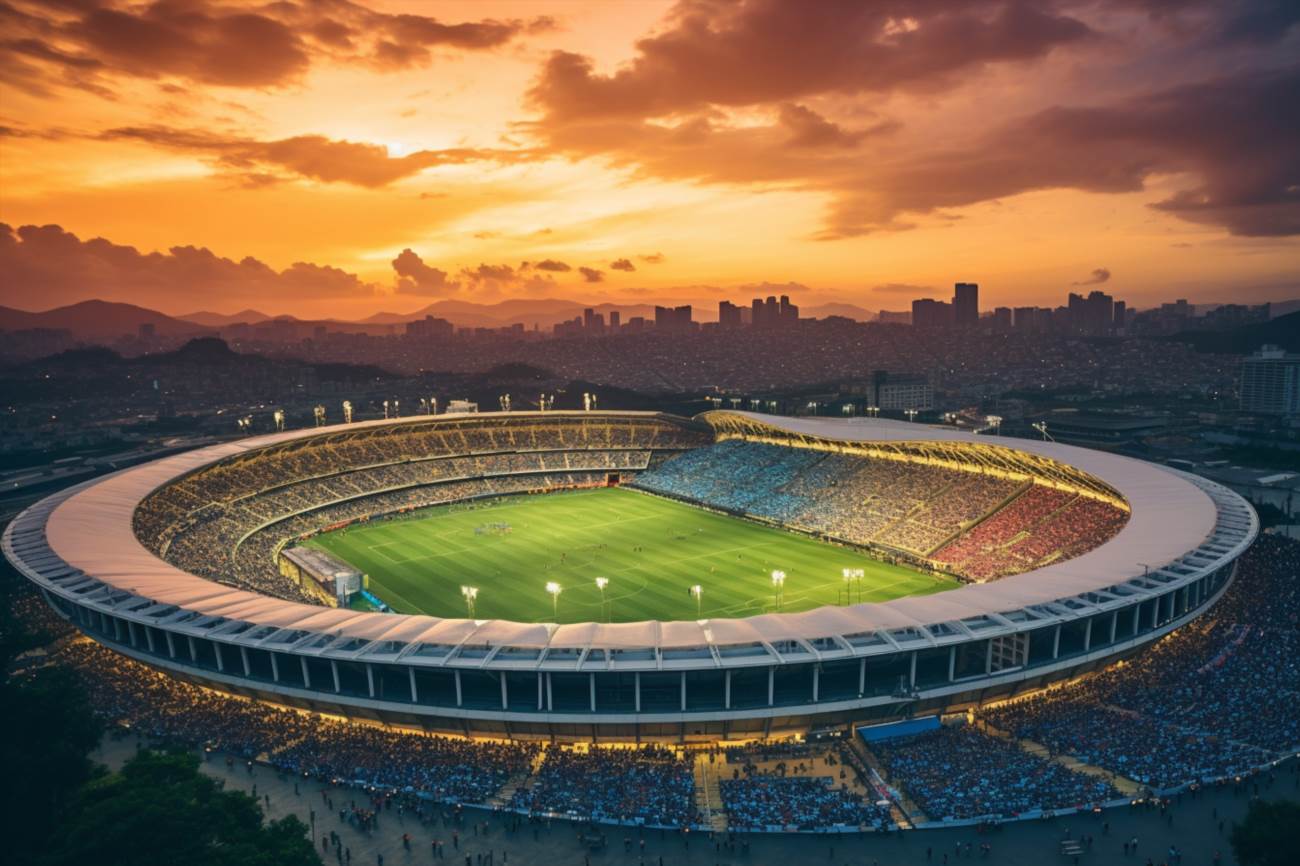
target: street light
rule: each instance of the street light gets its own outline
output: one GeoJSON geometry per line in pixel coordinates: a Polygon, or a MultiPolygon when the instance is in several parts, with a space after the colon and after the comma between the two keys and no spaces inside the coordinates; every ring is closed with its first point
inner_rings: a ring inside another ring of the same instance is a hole
{"type": "Polygon", "coordinates": [[[602,602],[602,612],[604,612],[606,605],[606,588],[608,585],[609,581],[607,577],[600,576],[595,578],[595,583],[601,594],[602,602]]]}
{"type": "Polygon", "coordinates": [[[988,415],[985,420],[988,425],[993,428],[996,434],[1000,433],[1000,426],[1003,420],[1002,416],[996,415],[988,415]]]}
{"type": "Polygon", "coordinates": [[[558,583],[553,581],[546,583],[545,589],[552,596],[553,602],[553,612],[555,617],[558,618],[558,597],[562,590],[562,586],[558,583]]]}
{"type": "Polygon", "coordinates": [[[1031,426],[1040,433],[1044,441],[1048,441],[1050,440],[1054,441],[1048,432],[1048,428],[1046,422],[1040,422],[1032,422],[1031,426]]]}
{"type": "Polygon", "coordinates": [[[690,591],[691,593],[697,601],[697,619],[702,617],[702,586],[698,584],[691,586],[690,591]]]}
{"type": "Polygon", "coordinates": [[[467,604],[468,617],[473,620],[475,611],[475,600],[479,590],[477,587],[463,585],[459,588],[467,604]]]}
{"type": "Polygon", "coordinates": [[[909,409],[905,410],[905,415],[907,415],[909,422],[914,422],[916,417],[919,411],[910,407],[909,409]]]}
{"type": "Polygon", "coordinates": [[[771,581],[775,589],[775,598],[777,610],[781,609],[783,598],[783,587],[786,577],[786,573],[781,570],[775,570],[771,572],[771,581]]]}

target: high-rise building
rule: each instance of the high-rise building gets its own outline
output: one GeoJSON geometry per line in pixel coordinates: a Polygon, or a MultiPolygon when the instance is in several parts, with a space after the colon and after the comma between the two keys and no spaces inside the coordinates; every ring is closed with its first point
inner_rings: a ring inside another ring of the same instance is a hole
{"type": "Polygon", "coordinates": [[[1243,411],[1262,414],[1294,416],[1300,414],[1300,355],[1286,353],[1280,346],[1266,345],[1242,362],[1240,390],[1240,406],[1243,411]]]}
{"type": "Polygon", "coordinates": [[[609,317],[609,330],[616,333],[620,328],[621,324],[621,313],[616,310],[610,312],[609,317]]]}
{"type": "Polygon", "coordinates": [[[930,328],[947,326],[953,324],[953,307],[950,303],[929,299],[917,299],[912,301],[912,326],[920,328],[930,328]]]}
{"type": "Polygon", "coordinates": [[[996,307],[993,311],[991,318],[993,325],[1000,329],[1010,329],[1012,326],[1012,309],[1008,307],[996,307]]]}
{"type": "Polygon", "coordinates": [[[683,333],[692,330],[692,305],[683,305],[674,308],[655,306],[655,323],[656,329],[668,332],[683,333]]]}
{"type": "Polygon", "coordinates": [[[960,282],[955,284],[954,296],[952,302],[954,323],[960,326],[977,324],[979,319],[978,284],[960,282]]]}
{"type": "Polygon", "coordinates": [[[453,335],[454,327],[450,321],[427,315],[422,319],[408,322],[405,327],[405,332],[408,337],[419,339],[448,339],[453,335]]]}
{"type": "Polygon", "coordinates": [[[742,324],[742,308],[726,300],[719,301],[719,327],[723,329],[733,329],[740,328],[742,324]]]}

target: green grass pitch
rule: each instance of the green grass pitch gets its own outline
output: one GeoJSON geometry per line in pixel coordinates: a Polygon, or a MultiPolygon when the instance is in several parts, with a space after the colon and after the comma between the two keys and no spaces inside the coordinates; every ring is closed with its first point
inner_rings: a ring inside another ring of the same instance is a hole
{"type": "Polygon", "coordinates": [[[479,587],[474,617],[529,622],[637,621],[745,617],[776,610],[771,574],[776,568],[786,573],[781,611],[788,612],[845,603],[843,567],[864,568],[860,601],[878,601],[953,588],[956,582],[870,559],[860,553],[797,534],[626,489],[599,489],[502,498],[479,505],[462,504],[429,508],[410,518],[362,525],[321,535],[309,541],[369,575],[371,592],[400,612],[463,617],[467,611],[460,586],[479,587]],[[544,585],[551,581],[561,584],[557,614],[544,585]],[[608,577],[607,610],[603,612],[596,576],[608,577]],[[699,607],[689,588],[697,583],[703,588],[699,607]],[[508,533],[486,530],[492,524],[509,524],[508,533]]]}

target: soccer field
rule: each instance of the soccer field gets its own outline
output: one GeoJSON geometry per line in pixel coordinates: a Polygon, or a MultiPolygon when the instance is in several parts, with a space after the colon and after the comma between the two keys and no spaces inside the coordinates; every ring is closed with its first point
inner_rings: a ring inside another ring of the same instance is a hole
{"type": "Polygon", "coordinates": [[[744,617],[777,610],[771,571],[786,572],[781,608],[785,613],[845,602],[842,568],[864,568],[860,601],[877,601],[953,588],[957,582],[874,560],[859,553],[798,534],[707,511],[632,490],[611,488],[514,497],[427,509],[410,518],[357,526],[319,536],[309,541],[369,575],[371,592],[400,612],[462,617],[468,612],[459,587],[476,586],[475,618],[536,622],[691,620],[700,617],[744,617]],[[552,581],[562,586],[556,610],[545,586],[552,581]],[[608,577],[605,611],[595,577],[608,577]],[[691,586],[703,587],[698,609],[691,586]]]}

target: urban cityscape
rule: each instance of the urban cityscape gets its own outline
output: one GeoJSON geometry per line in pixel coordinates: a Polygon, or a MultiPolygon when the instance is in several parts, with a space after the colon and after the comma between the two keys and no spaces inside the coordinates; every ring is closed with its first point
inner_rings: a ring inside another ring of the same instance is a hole
{"type": "Polygon", "coordinates": [[[788,0],[334,0],[310,2],[13,2],[0,15],[0,648],[1,760],[11,774],[0,861],[28,864],[595,864],[946,864],[951,862],[1264,866],[1293,862],[1300,783],[1300,132],[1286,108],[1300,99],[1300,14],[1286,1],[793,3],[788,0]]]}

